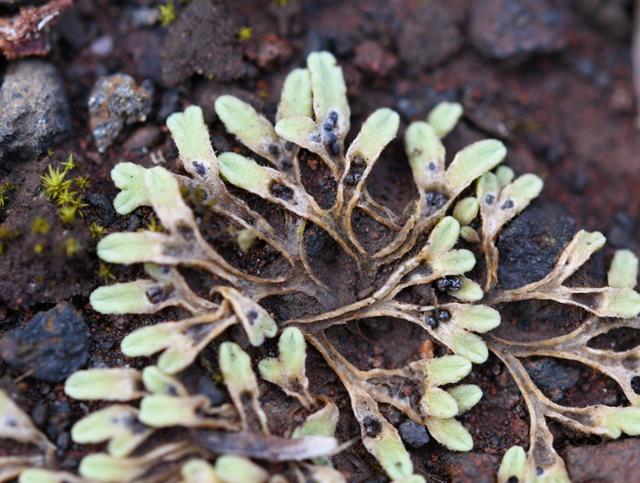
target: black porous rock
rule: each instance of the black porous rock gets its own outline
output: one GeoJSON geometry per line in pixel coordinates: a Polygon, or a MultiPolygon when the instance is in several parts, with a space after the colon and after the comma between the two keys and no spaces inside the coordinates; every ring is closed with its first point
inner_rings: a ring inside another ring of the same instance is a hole
{"type": "Polygon", "coordinates": [[[500,287],[504,289],[513,289],[541,279],[551,271],[560,253],[573,237],[575,231],[573,218],[560,205],[534,203],[517,217],[502,231],[497,244],[500,255],[500,260],[498,276],[500,287]]]}
{"type": "Polygon", "coordinates": [[[0,356],[11,366],[36,379],[48,382],[58,382],[62,381],[85,364],[88,358],[88,349],[90,334],[82,316],[68,305],[63,303],[47,311],[37,313],[29,322],[10,331],[0,341],[0,356]]]}
{"type": "Polygon", "coordinates": [[[549,394],[557,402],[564,400],[563,392],[577,385],[580,379],[580,372],[578,368],[560,363],[555,358],[542,358],[537,360],[526,361],[526,368],[536,385],[549,394]]]}

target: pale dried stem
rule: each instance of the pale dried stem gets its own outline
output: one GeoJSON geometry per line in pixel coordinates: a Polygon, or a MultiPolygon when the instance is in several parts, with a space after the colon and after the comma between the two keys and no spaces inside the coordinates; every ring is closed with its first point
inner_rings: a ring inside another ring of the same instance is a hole
{"type": "Polygon", "coordinates": [[[545,418],[547,414],[547,402],[552,404],[539,390],[531,380],[524,367],[519,360],[509,353],[499,351],[494,347],[490,345],[490,349],[498,356],[508,369],[519,388],[527,406],[530,422],[530,448],[529,452],[535,466],[533,475],[537,468],[548,468],[558,464],[563,465],[562,460],[553,447],[553,436],[548,428],[545,418]]]}
{"type": "Polygon", "coordinates": [[[350,395],[352,402],[367,398],[376,405],[380,403],[391,405],[419,424],[425,424],[427,417],[417,412],[412,406],[411,402],[407,396],[400,396],[399,391],[393,391],[399,384],[391,379],[396,377],[419,383],[420,377],[407,368],[395,370],[384,370],[380,369],[367,371],[359,370],[343,357],[334,347],[323,332],[312,335],[305,332],[305,337],[323,357],[327,363],[340,379],[350,395]]]}

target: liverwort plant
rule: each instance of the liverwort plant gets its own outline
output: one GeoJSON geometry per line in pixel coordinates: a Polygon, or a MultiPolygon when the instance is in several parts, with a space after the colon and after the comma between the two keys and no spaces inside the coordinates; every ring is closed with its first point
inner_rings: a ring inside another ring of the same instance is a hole
{"type": "Polygon", "coordinates": [[[315,391],[306,374],[307,350],[312,346],[333,370],[348,393],[362,443],[393,482],[424,483],[385,408],[392,407],[428,430],[436,441],[452,451],[471,451],[474,439],[457,418],[481,400],[482,389],[462,380],[493,352],[507,367],[525,398],[531,421],[530,449],[509,449],[498,476],[501,481],[568,481],[566,470],[555,450],[546,421],[549,417],[574,429],[608,438],[639,434],[640,396],[633,391],[630,380],[639,373],[637,348],[622,354],[588,347],[589,339],[618,327],[639,328],[640,296],[635,290],[638,260],[627,250],[614,256],[607,287],[578,287],[565,283],[605,242],[601,233],[579,232],[560,255],[553,270],[541,280],[505,291],[498,278],[500,260],[497,240],[502,229],[538,196],[544,182],[533,173],[519,176],[502,164],[508,152],[502,142],[492,139],[478,141],[460,151],[448,162],[442,141],[463,115],[458,103],[439,103],[423,121],[411,122],[404,132],[404,144],[417,195],[400,214],[375,199],[366,184],[385,147],[399,134],[400,116],[388,107],[376,110],[364,121],[350,145],[344,145],[351,123],[344,76],[334,57],[325,51],[309,54],[306,67],[294,70],[285,80],[274,123],[245,102],[232,96],[220,96],[214,105],[220,121],[245,149],[215,154],[200,107],[191,106],[166,120],[184,173],[120,162],[111,173],[119,192],[113,204],[122,216],[141,206],[151,206],[164,230],[109,234],[98,243],[98,256],[107,263],[144,264],[145,278],[97,288],[90,297],[93,308],[102,314],[152,314],[173,306],[177,319],[141,327],[125,337],[120,348],[127,357],[156,357],[146,369],[106,368],[83,370],[67,379],[65,390],[73,399],[114,401],[75,424],[71,435],[77,443],[107,443],[106,452],[85,456],[80,465],[81,477],[101,481],[152,481],[159,467],[178,481],[233,482],[287,481],[283,475],[272,475],[252,460],[289,461],[289,470],[298,480],[323,482],[346,481],[331,465],[331,456],[341,449],[335,437],[339,414],[337,403],[315,391]],[[444,350],[442,356],[412,360],[402,367],[359,369],[332,343],[329,328],[379,316],[413,323],[444,350]],[[547,399],[525,371],[521,359],[539,355],[577,361],[603,372],[618,383],[631,403],[628,407],[593,406],[569,409],[547,399]],[[547,300],[580,308],[588,315],[580,329],[561,337],[528,343],[503,340],[489,334],[500,324],[499,306],[521,300],[547,300]],[[206,212],[229,223],[234,230],[251,236],[243,251],[260,241],[288,268],[259,274],[240,269],[209,236],[206,212]],[[205,395],[189,393],[183,379],[207,345],[217,348],[218,366],[232,402],[215,407],[205,395]],[[357,278],[356,290],[337,289],[320,268],[308,240],[322,231],[350,261],[357,278]],[[261,403],[259,376],[299,402],[309,416],[297,428],[273,428],[261,403]],[[249,346],[259,347],[278,335],[278,352],[257,362],[236,342],[213,343],[235,325],[243,330],[249,346]],[[358,219],[377,224],[386,234],[380,246],[374,246],[358,230],[358,219]],[[307,308],[272,312],[272,299],[312,300],[307,308]],[[309,163],[328,178],[322,197],[309,187],[309,163]],[[205,290],[190,275],[195,269],[211,279],[205,290]],[[164,431],[166,427],[190,427],[189,438],[164,431]],[[271,207],[260,211],[257,198],[271,207]]]}

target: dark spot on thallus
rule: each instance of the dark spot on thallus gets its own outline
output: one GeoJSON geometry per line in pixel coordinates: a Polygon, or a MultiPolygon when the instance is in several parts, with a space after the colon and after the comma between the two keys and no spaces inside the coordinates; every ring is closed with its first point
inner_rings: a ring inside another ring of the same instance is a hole
{"type": "Polygon", "coordinates": [[[213,327],[211,324],[204,323],[206,324],[201,324],[187,328],[186,335],[196,342],[207,336],[211,331],[213,327]]]}
{"type": "Polygon", "coordinates": [[[163,254],[170,257],[180,258],[183,254],[184,253],[184,249],[182,245],[180,244],[166,244],[163,250],[163,254]]]}
{"type": "Polygon", "coordinates": [[[146,290],[145,294],[149,301],[154,304],[160,303],[165,301],[168,297],[172,291],[170,287],[165,287],[155,286],[146,290]]]}
{"type": "Polygon", "coordinates": [[[340,152],[340,146],[338,142],[338,138],[336,134],[332,131],[331,131],[326,134],[325,139],[325,143],[329,151],[332,155],[337,156],[340,152]]]}
{"type": "Polygon", "coordinates": [[[425,318],[425,322],[428,327],[434,330],[438,328],[440,324],[448,321],[451,319],[451,315],[449,311],[445,309],[436,309],[427,314],[425,318]]]}
{"type": "Polygon", "coordinates": [[[286,141],[284,145],[284,149],[289,152],[291,152],[294,148],[295,147],[294,143],[290,142],[291,141],[286,141]]]}
{"type": "Polygon", "coordinates": [[[294,194],[293,190],[285,185],[277,183],[273,183],[270,187],[270,191],[272,195],[273,195],[277,198],[282,199],[287,201],[292,199],[294,194]]]}
{"type": "Polygon", "coordinates": [[[345,178],[345,183],[350,186],[358,185],[366,168],[366,163],[360,158],[355,158],[351,163],[348,173],[345,178]]]}
{"type": "Polygon", "coordinates": [[[377,436],[380,432],[382,428],[381,423],[376,419],[370,416],[365,416],[363,423],[366,435],[373,438],[377,436]]]}
{"type": "Polygon", "coordinates": [[[437,209],[438,209],[445,205],[447,201],[447,197],[443,193],[435,192],[427,192],[425,195],[425,200],[428,205],[437,209]]]}
{"type": "Polygon", "coordinates": [[[435,163],[431,162],[428,165],[429,172],[430,171],[436,171],[436,167],[435,163]]]}
{"type": "Polygon", "coordinates": [[[247,314],[248,322],[249,320],[250,325],[254,325],[259,316],[258,312],[254,310],[250,310],[247,314]]]}
{"type": "Polygon", "coordinates": [[[490,205],[494,202],[495,198],[496,197],[492,194],[487,194],[485,197],[485,202],[489,205],[490,205]]]}
{"type": "Polygon", "coordinates": [[[507,481],[507,483],[519,483],[519,479],[515,476],[511,476],[507,481]]]}
{"type": "Polygon", "coordinates": [[[277,145],[273,144],[270,144],[268,147],[268,151],[271,155],[276,156],[278,156],[280,152],[280,150],[277,145]]]}
{"type": "Polygon", "coordinates": [[[177,230],[180,236],[186,240],[189,241],[193,240],[195,238],[194,233],[192,227],[184,223],[179,223],[177,226],[177,230]]]}
{"type": "Polygon", "coordinates": [[[328,115],[322,127],[324,134],[324,141],[326,146],[328,150],[331,155],[335,156],[339,155],[341,150],[340,146],[338,142],[338,137],[336,131],[339,116],[337,111],[331,111],[328,115]]]}
{"type": "Polygon", "coordinates": [[[240,399],[243,406],[244,407],[246,407],[250,405],[252,401],[253,397],[252,393],[248,391],[243,391],[240,395],[240,399]]]}
{"type": "Polygon", "coordinates": [[[123,422],[125,426],[126,426],[130,429],[133,434],[139,434],[147,430],[148,428],[136,418],[132,416],[128,416],[123,422]]]}
{"type": "Polygon", "coordinates": [[[18,426],[17,422],[13,417],[9,416],[5,417],[5,424],[7,427],[11,427],[14,428],[18,426]]]}
{"type": "Polygon", "coordinates": [[[323,125],[323,129],[326,131],[330,131],[336,128],[337,127],[338,117],[338,113],[335,111],[331,111],[328,115],[323,125]]]}
{"type": "Polygon", "coordinates": [[[202,163],[194,160],[192,164],[195,169],[197,174],[200,176],[205,176],[206,172],[206,168],[205,167],[202,163]]]}
{"type": "Polygon", "coordinates": [[[512,208],[514,206],[514,202],[510,199],[509,199],[505,201],[501,207],[502,210],[504,210],[512,208]]]}
{"type": "Polygon", "coordinates": [[[536,474],[538,475],[542,475],[544,472],[543,468],[539,466],[537,467],[536,468],[536,474]]]}

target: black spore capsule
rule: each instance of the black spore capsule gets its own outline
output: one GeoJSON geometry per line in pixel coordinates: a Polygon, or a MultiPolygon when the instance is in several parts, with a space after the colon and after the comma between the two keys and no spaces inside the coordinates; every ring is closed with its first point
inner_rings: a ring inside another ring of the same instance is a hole
{"type": "Polygon", "coordinates": [[[461,279],[457,277],[444,277],[437,280],[436,283],[436,287],[438,290],[443,292],[448,291],[456,291],[462,288],[463,283],[461,279]]]}
{"type": "Polygon", "coordinates": [[[278,156],[280,152],[279,148],[278,146],[274,144],[270,144],[268,147],[268,151],[271,155],[276,156],[278,156]]]}
{"type": "Polygon", "coordinates": [[[376,419],[370,416],[366,416],[363,421],[366,434],[370,437],[374,437],[378,435],[382,428],[381,423],[376,419]]]}
{"type": "Polygon", "coordinates": [[[463,282],[460,278],[456,277],[451,277],[449,280],[449,290],[454,291],[460,290],[463,286],[463,282]]]}
{"type": "Polygon", "coordinates": [[[440,208],[445,205],[447,201],[447,197],[443,194],[442,193],[438,193],[435,197],[434,204],[436,208],[440,208]]]}
{"type": "Polygon", "coordinates": [[[514,202],[510,199],[508,199],[502,204],[501,209],[503,209],[504,210],[512,208],[514,206],[514,202]]]}
{"type": "Polygon", "coordinates": [[[450,280],[446,278],[441,278],[436,281],[436,287],[439,291],[443,292],[447,291],[450,287],[450,280]]]}
{"type": "Polygon", "coordinates": [[[201,163],[197,161],[193,161],[193,163],[192,164],[196,171],[199,176],[203,176],[206,174],[206,170],[205,166],[201,163]]]}
{"type": "Polygon", "coordinates": [[[435,311],[435,318],[440,322],[446,322],[450,320],[451,316],[450,312],[448,310],[444,309],[439,309],[435,311]]]}
{"type": "Polygon", "coordinates": [[[338,138],[336,134],[332,132],[329,132],[326,136],[326,140],[327,144],[335,144],[338,138]]]}
{"type": "Polygon", "coordinates": [[[326,131],[329,131],[333,129],[337,126],[338,117],[338,113],[335,111],[331,111],[328,115],[323,125],[323,129],[326,131]]]}
{"type": "Polygon", "coordinates": [[[428,327],[432,328],[433,329],[437,329],[439,325],[439,323],[437,319],[431,315],[430,315],[426,317],[425,321],[428,327]]]}

